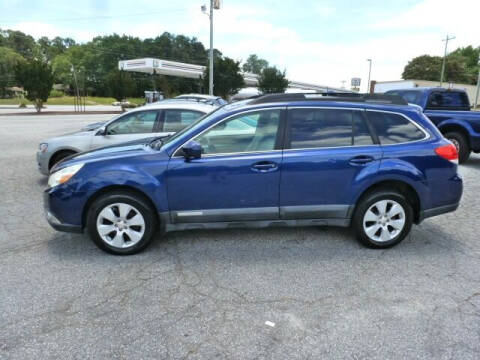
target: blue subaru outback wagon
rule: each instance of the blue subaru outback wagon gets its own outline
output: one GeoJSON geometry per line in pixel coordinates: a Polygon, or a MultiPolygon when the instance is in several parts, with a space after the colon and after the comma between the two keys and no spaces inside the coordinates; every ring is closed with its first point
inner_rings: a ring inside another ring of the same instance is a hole
{"type": "Polygon", "coordinates": [[[398,97],[368,95],[351,97],[336,94],[272,94],[224,106],[170,137],[128,143],[78,154],[56,165],[52,170],[44,196],[47,220],[54,228],[61,231],[86,232],[101,249],[114,254],[132,254],[146,248],[158,228],[163,233],[168,231],[211,228],[328,225],[352,227],[359,241],[369,247],[384,248],[395,245],[407,236],[413,223],[420,223],[423,219],[456,210],[462,194],[462,179],[457,173],[457,150],[421,112],[398,97]]]}

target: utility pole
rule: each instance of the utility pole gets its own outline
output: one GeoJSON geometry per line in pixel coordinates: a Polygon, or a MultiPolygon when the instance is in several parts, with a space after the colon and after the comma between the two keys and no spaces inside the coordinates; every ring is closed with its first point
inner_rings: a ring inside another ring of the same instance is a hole
{"type": "Polygon", "coordinates": [[[442,65],[441,75],[440,82],[440,87],[442,87],[444,78],[445,66],[446,62],[447,50],[448,42],[456,38],[455,36],[449,37],[447,33],[447,35],[446,38],[441,41],[445,42],[445,44],[444,55],[442,65]]]}
{"type": "Polygon", "coordinates": [[[370,93],[370,85],[371,71],[372,63],[372,59],[367,59],[367,60],[369,63],[369,72],[367,86],[367,93],[370,93]]]}
{"type": "Polygon", "coordinates": [[[210,20],[210,42],[209,59],[210,57],[209,64],[209,95],[213,95],[213,12],[214,0],[210,0],[210,16],[209,14],[210,20]]]}
{"type": "Polygon", "coordinates": [[[201,8],[202,12],[209,16],[210,24],[210,38],[209,61],[209,95],[213,95],[213,10],[216,9],[220,9],[220,0],[210,0],[210,8],[208,13],[207,13],[205,4],[201,6],[201,8]]]}
{"type": "Polygon", "coordinates": [[[480,56],[479,58],[478,65],[479,67],[479,71],[477,83],[477,87],[476,92],[474,104],[474,110],[476,110],[478,103],[479,94],[480,90],[480,56]]]}

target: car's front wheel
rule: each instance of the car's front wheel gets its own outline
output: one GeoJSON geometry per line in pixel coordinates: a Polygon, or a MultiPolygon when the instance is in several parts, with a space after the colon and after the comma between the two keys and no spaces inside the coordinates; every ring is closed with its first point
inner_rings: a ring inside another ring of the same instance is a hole
{"type": "Polygon", "coordinates": [[[353,226],[355,232],[358,240],[363,244],[369,247],[376,248],[387,248],[395,245],[402,241],[409,233],[413,222],[413,212],[412,207],[405,197],[401,194],[394,191],[384,190],[379,190],[368,195],[359,203],[354,215],[353,226]]]}
{"type": "Polygon", "coordinates": [[[144,249],[151,241],[156,229],[157,222],[155,212],[143,198],[135,194],[127,192],[114,192],[102,196],[95,200],[89,210],[87,217],[87,228],[91,238],[100,249],[113,254],[124,255],[128,255],[136,253],[144,249]]]}

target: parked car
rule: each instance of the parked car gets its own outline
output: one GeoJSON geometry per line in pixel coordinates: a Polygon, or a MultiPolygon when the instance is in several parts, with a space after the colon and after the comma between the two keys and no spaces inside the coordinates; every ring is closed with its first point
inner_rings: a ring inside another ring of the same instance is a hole
{"type": "Polygon", "coordinates": [[[455,145],[459,153],[459,162],[462,163],[468,160],[471,152],[480,153],[480,112],[470,111],[471,107],[469,101],[468,96],[464,90],[456,89],[447,89],[438,87],[430,88],[418,88],[401,89],[388,91],[384,94],[397,95],[402,96],[407,102],[418,105],[423,109],[424,113],[439,129],[441,133],[455,145]]]}
{"type": "Polygon", "coordinates": [[[462,179],[457,173],[457,150],[421,112],[417,107],[409,106],[399,97],[366,96],[353,98],[304,94],[282,94],[265,96],[223,106],[172,136],[142,144],[120,145],[76,155],[54,167],[44,197],[48,222],[57,230],[79,232],[86,231],[100,248],[113,254],[132,254],[146,248],[157,228],[166,231],[213,228],[323,225],[352,226],[359,241],[370,247],[387,248],[400,242],[410,231],[412,225],[430,217],[453,211],[458,207],[463,188],[462,179]]]}
{"type": "Polygon", "coordinates": [[[222,98],[218,96],[215,96],[203,94],[183,94],[173,98],[176,99],[185,99],[192,100],[200,102],[208,103],[213,105],[220,106],[227,104],[228,102],[222,98]]]}
{"type": "Polygon", "coordinates": [[[52,166],[67,157],[80,152],[128,141],[155,136],[166,136],[180,130],[193,122],[200,117],[214,110],[216,106],[200,103],[184,102],[182,103],[161,103],[137,108],[126,113],[120,115],[105,123],[94,123],[73,134],[69,134],[44,140],[39,145],[37,153],[38,168],[42,174],[48,175],[52,166]]]}

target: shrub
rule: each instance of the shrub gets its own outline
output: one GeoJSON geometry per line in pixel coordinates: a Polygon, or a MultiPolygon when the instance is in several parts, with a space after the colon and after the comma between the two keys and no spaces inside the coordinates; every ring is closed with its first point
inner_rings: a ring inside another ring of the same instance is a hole
{"type": "Polygon", "coordinates": [[[52,89],[50,92],[49,97],[53,98],[62,97],[65,95],[63,91],[59,90],[52,89]]]}

